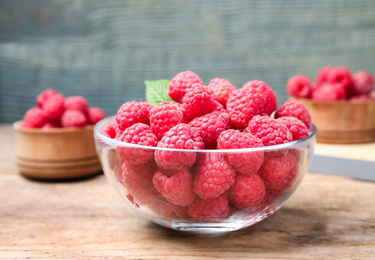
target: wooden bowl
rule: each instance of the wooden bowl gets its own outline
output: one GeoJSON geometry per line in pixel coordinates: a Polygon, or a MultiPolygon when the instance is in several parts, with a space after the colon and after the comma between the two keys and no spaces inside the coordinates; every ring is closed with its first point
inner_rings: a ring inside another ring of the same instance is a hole
{"type": "Polygon", "coordinates": [[[352,102],[348,101],[330,102],[318,102],[307,99],[296,99],[307,107],[313,122],[317,128],[317,142],[326,143],[348,144],[370,142],[375,141],[375,101],[374,99],[364,102],[352,102]]]}
{"type": "Polygon", "coordinates": [[[16,134],[16,163],[21,173],[26,176],[37,179],[56,180],[78,178],[96,174],[102,171],[101,165],[95,149],[95,143],[93,135],[93,126],[88,126],[81,128],[66,128],[44,129],[39,129],[21,128],[22,121],[18,121],[13,124],[16,134]]]}

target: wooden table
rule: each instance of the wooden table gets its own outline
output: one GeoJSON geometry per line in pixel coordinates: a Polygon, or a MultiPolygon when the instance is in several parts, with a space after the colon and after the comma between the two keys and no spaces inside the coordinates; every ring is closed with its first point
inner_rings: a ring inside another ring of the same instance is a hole
{"type": "Polygon", "coordinates": [[[27,179],[19,174],[14,162],[14,134],[10,125],[0,125],[0,259],[20,259],[24,258],[45,259],[111,259],[115,258],[132,259],[247,259],[251,258],[296,259],[375,259],[375,183],[360,181],[344,177],[308,173],[294,196],[276,213],[258,224],[241,230],[220,235],[201,235],[179,232],[163,228],[140,217],[123,203],[102,174],[85,180],[66,182],[43,182],[27,179]]]}

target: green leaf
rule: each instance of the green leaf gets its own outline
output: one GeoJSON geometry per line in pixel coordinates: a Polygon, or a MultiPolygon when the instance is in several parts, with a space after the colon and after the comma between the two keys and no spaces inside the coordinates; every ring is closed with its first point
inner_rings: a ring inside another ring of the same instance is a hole
{"type": "Polygon", "coordinates": [[[169,80],[165,80],[161,79],[163,80],[150,81],[146,81],[144,82],[146,86],[146,99],[148,103],[154,106],[155,105],[161,102],[166,101],[167,101],[171,102],[172,100],[168,95],[168,90],[169,80]]]}

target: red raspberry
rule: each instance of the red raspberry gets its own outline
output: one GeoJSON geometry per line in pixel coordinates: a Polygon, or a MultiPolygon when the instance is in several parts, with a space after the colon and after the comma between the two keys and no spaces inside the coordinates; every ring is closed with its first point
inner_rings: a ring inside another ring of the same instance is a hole
{"type": "Polygon", "coordinates": [[[347,90],[352,87],[350,86],[353,84],[350,70],[346,67],[336,67],[332,68],[328,75],[327,82],[327,83],[334,84],[338,84],[342,85],[345,89],[346,90],[347,90]]]}
{"type": "Polygon", "coordinates": [[[189,220],[191,218],[188,212],[188,208],[186,207],[176,205],[164,199],[157,204],[151,206],[150,208],[155,212],[162,217],[163,217],[176,220],[177,219],[189,220]]]}
{"type": "Polygon", "coordinates": [[[311,83],[310,82],[309,78],[303,75],[298,74],[293,76],[287,81],[286,88],[288,94],[293,97],[306,98],[311,98],[312,94],[312,90],[313,88],[311,83]]]}
{"type": "Polygon", "coordinates": [[[189,213],[194,220],[205,222],[214,222],[223,220],[227,218],[229,214],[230,209],[228,205],[228,200],[225,194],[223,194],[218,197],[210,199],[205,200],[197,197],[189,207],[188,210],[189,213]]]}
{"type": "Polygon", "coordinates": [[[226,107],[226,104],[229,94],[236,89],[228,80],[220,78],[215,78],[211,80],[208,86],[208,88],[212,90],[215,96],[216,95],[218,99],[219,100],[217,101],[225,107],[226,107]]]}
{"type": "Polygon", "coordinates": [[[31,108],[25,113],[22,124],[22,127],[29,128],[42,128],[46,121],[45,115],[43,110],[38,107],[34,107],[32,108],[31,108]]]}
{"type": "Polygon", "coordinates": [[[184,117],[185,115],[185,122],[189,122],[195,118],[206,114],[216,110],[219,110],[218,107],[222,107],[215,99],[216,97],[211,94],[204,85],[199,84],[195,84],[185,95],[182,101],[185,112],[184,117]]]}
{"type": "Polygon", "coordinates": [[[100,132],[102,134],[112,139],[116,139],[116,138],[120,137],[121,133],[121,132],[118,127],[117,122],[114,121],[109,123],[105,125],[104,125],[100,132]]]}
{"type": "Polygon", "coordinates": [[[86,99],[82,96],[70,96],[65,99],[65,109],[68,110],[74,110],[82,112],[85,115],[89,114],[88,113],[88,103],[86,99]]]}
{"type": "Polygon", "coordinates": [[[177,74],[169,83],[168,90],[168,94],[171,98],[173,100],[180,103],[182,100],[184,96],[192,86],[196,83],[203,84],[202,80],[200,79],[198,75],[191,71],[185,71],[177,74]]]}
{"type": "Polygon", "coordinates": [[[317,88],[319,87],[328,81],[328,77],[331,72],[331,71],[334,67],[330,65],[328,65],[321,67],[318,71],[316,76],[315,83],[317,88]]]}
{"type": "MultiPolygon", "coordinates": [[[[260,139],[251,134],[232,129],[223,131],[218,138],[218,149],[234,149],[251,148],[262,147],[264,146],[260,139]]],[[[264,151],[244,151],[240,152],[229,153],[225,155],[229,163],[233,166],[235,170],[243,174],[252,174],[258,171],[263,161],[264,151]]]]}
{"type": "Polygon", "coordinates": [[[204,143],[206,149],[216,149],[217,145],[217,139],[220,133],[225,130],[229,128],[229,117],[228,113],[224,112],[215,111],[196,118],[189,122],[189,124],[193,130],[199,133],[204,143]]]}
{"type": "Polygon", "coordinates": [[[347,92],[345,88],[342,84],[334,84],[326,83],[314,91],[312,96],[312,100],[317,101],[326,102],[342,100],[345,100],[347,96],[347,92]]]}
{"type": "Polygon", "coordinates": [[[265,100],[263,96],[260,92],[253,88],[243,88],[233,91],[229,96],[227,102],[227,110],[229,114],[230,120],[230,124],[233,128],[240,129],[245,129],[249,121],[254,116],[260,114],[264,112],[265,100]]]}
{"type": "MultiPolygon", "coordinates": [[[[150,147],[156,147],[158,141],[156,137],[152,132],[150,127],[148,125],[141,123],[137,123],[125,129],[118,139],[118,140],[126,143],[140,145],[150,147]]],[[[124,160],[134,165],[142,164],[148,162],[152,160],[154,155],[154,150],[149,149],[145,148],[140,148],[126,147],[118,146],[117,149],[119,156],[124,160]]]]}
{"type": "Polygon", "coordinates": [[[65,110],[64,101],[64,96],[60,94],[53,94],[55,95],[51,95],[44,103],[43,106],[43,110],[47,119],[51,121],[59,121],[61,117],[65,110]]]}
{"type": "Polygon", "coordinates": [[[49,99],[49,97],[53,96],[54,95],[59,93],[55,90],[50,88],[47,88],[38,95],[36,99],[36,105],[37,103],[38,107],[43,108],[44,103],[49,99]]]}
{"type": "MultiPolygon", "coordinates": [[[[204,149],[204,144],[198,132],[194,132],[188,124],[181,123],[171,128],[168,132],[167,131],[160,142],[158,143],[157,147],[161,148],[182,149],[204,149]]],[[[196,153],[191,151],[187,152],[166,150],[155,150],[155,160],[158,166],[166,170],[177,170],[181,169],[185,167],[189,167],[193,165],[196,159],[196,153]]]]}
{"type": "Polygon", "coordinates": [[[265,146],[277,145],[290,142],[293,140],[293,136],[286,126],[275,119],[268,116],[261,116],[257,115],[252,118],[249,122],[248,126],[245,130],[245,132],[250,133],[259,138],[265,146]]]}
{"type": "Polygon", "coordinates": [[[62,127],[81,127],[85,126],[86,122],[86,118],[84,114],[82,112],[73,110],[67,110],[62,114],[61,119],[61,123],[62,127]]]}
{"type": "Polygon", "coordinates": [[[151,129],[158,139],[161,140],[164,134],[171,128],[176,125],[180,123],[184,123],[184,110],[180,104],[175,102],[162,102],[151,108],[150,113],[150,123],[151,129]]]}
{"type": "Polygon", "coordinates": [[[352,102],[364,102],[372,100],[370,99],[372,98],[368,95],[359,95],[361,96],[357,96],[351,97],[349,101],[352,102]]]}
{"type": "Polygon", "coordinates": [[[153,182],[153,176],[156,169],[155,164],[150,163],[138,165],[133,165],[125,161],[122,165],[122,171],[123,169],[122,178],[122,182],[125,188],[127,193],[131,195],[135,203],[142,206],[148,206],[156,204],[163,199],[159,192],[155,188],[153,182]]]}
{"type": "Polygon", "coordinates": [[[120,130],[123,131],[130,126],[136,123],[143,123],[149,125],[149,112],[152,107],[149,103],[145,102],[130,101],[125,103],[121,106],[117,112],[116,119],[117,122],[120,130]]]}
{"type": "Polygon", "coordinates": [[[194,190],[200,198],[204,199],[208,199],[217,197],[222,194],[230,188],[234,182],[235,172],[231,165],[227,163],[222,154],[216,153],[209,154],[202,154],[198,161],[198,163],[194,181],[194,190]]]}
{"type": "Polygon", "coordinates": [[[361,70],[363,71],[358,71],[352,75],[353,84],[352,86],[349,90],[349,95],[352,96],[369,95],[372,91],[374,88],[374,78],[369,72],[361,70]]]}
{"type": "Polygon", "coordinates": [[[292,116],[297,118],[303,122],[307,127],[309,129],[310,129],[311,123],[311,117],[308,111],[303,104],[296,100],[289,99],[283,104],[280,107],[276,112],[275,114],[275,118],[277,118],[285,116],[292,116]]]}
{"type": "Polygon", "coordinates": [[[257,173],[253,173],[255,174],[247,175],[241,174],[237,174],[235,178],[235,182],[229,191],[228,196],[229,200],[236,206],[241,209],[245,209],[258,204],[262,202],[266,192],[265,186],[263,181],[257,173]]]}
{"type": "Polygon", "coordinates": [[[172,176],[168,178],[160,169],[156,171],[153,177],[153,182],[155,187],[163,197],[167,199],[170,202],[176,205],[183,206],[188,206],[194,201],[195,195],[193,188],[193,178],[191,174],[187,168],[182,168],[184,169],[179,170],[172,176]]]}
{"type": "Polygon", "coordinates": [[[273,91],[265,82],[256,80],[252,80],[244,84],[242,88],[253,88],[260,92],[263,96],[265,100],[264,110],[263,112],[268,115],[271,115],[277,108],[277,98],[274,92],[273,91]]]}
{"type": "Polygon", "coordinates": [[[283,157],[276,157],[272,156],[272,153],[266,153],[264,163],[260,169],[259,174],[266,184],[267,190],[278,191],[282,191],[290,187],[293,183],[297,176],[298,172],[298,165],[293,155],[287,152],[283,157]]]}
{"type": "Polygon", "coordinates": [[[97,107],[90,107],[88,111],[88,120],[89,124],[93,125],[100,121],[101,120],[105,118],[105,112],[101,109],[97,107]]]}
{"type": "Polygon", "coordinates": [[[292,134],[293,138],[293,141],[299,140],[304,138],[308,136],[309,134],[308,130],[305,124],[300,120],[294,117],[288,116],[284,116],[286,117],[281,117],[276,120],[284,124],[289,130],[292,134]]]}

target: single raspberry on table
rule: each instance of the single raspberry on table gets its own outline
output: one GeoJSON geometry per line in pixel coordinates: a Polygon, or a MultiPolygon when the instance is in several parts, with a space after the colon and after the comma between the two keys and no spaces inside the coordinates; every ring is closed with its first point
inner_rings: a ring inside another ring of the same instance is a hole
{"type": "MultiPolygon", "coordinates": [[[[264,146],[261,140],[252,134],[232,129],[223,131],[218,138],[218,149],[232,149],[253,148],[262,147],[264,146]]],[[[235,170],[243,174],[252,174],[258,171],[263,162],[264,151],[244,151],[240,152],[226,153],[225,156],[229,163],[233,166],[235,170]]]]}
{"type": "Polygon", "coordinates": [[[315,83],[317,89],[319,87],[328,81],[328,77],[331,72],[332,71],[334,67],[330,65],[328,65],[321,67],[318,71],[315,79],[315,83]]]}
{"type": "Polygon", "coordinates": [[[248,126],[245,130],[246,133],[250,133],[259,138],[265,146],[277,145],[290,142],[293,140],[293,136],[289,130],[286,126],[275,119],[268,116],[264,116],[256,115],[249,121],[248,126]]]}
{"type": "Polygon", "coordinates": [[[195,198],[195,194],[193,188],[193,178],[191,174],[187,168],[183,168],[183,169],[176,171],[175,174],[168,178],[160,169],[156,171],[153,177],[153,182],[155,187],[163,197],[173,204],[181,206],[187,206],[191,204],[195,198]]]}
{"type": "Polygon", "coordinates": [[[88,103],[86,99],[82,96],[70,96],[65,99],[65,109],[68,110],[74,110],[79,111],[86,115],[88,115],[88,103]]]}
{"type": "Polygon", "coordinates": [[[96,123],[105,118],[105,113],[101,108],[97,107],[90,107],[88,110],[88,123],[92,125],[96,124],[96,123]]]}
{"type": "Polygon", "coordinates": [[[195,118],[206,114],[216,110],[221,110],[218,108],[224,108],[220,103],[216,101],[217,97],[210,93],[207,89],[207,87],[201,84],[194,84],[185,95],[182,101],[182,104],[185,111],[184,115],[185,119],[185,122],[189,122],[195,118]]]}
{"type": "Polygon", "coordinates": [[[270,116],[277,108],[277,98],[274,92],[273,91],[265,82],[256,80],[252,80],[244,84],[242,88],[253,88],[259,91],[263,96],[265,100],[264,111],[262,112],[270,116]]]}
{"type": "Polygon", "coordinates": [[[41,108],[37,107],[33,107],[33,108],[28,109],[23,118],[22,125],[22,127],[29,128],[42,128],[46,121],[46,118],[44,112],[41,108]]]}
{"type": "MultiPolygon", "coordinates": [[[[165,133],[163,137],[158,143],[157,147],[160,148],[183,149],[195,150],[198,149],[204,149],[204,145],[203,141],[198,132],[193,131],[189,125],[181,123],[170,129],[165,133]]],[[[185,167],[189,167],[193,165],[196,159],[196,153],[192,151],[182,152],[184,151],[159,150],[155,150],[155,160],[159,167],[168,170],[177,170],[181,169],[185,167]]]]}
{"type": "Polygon", "coordinates": [[[311,98],[312,94],[312,90],[313,88],[309,78],[303,75],[298,74],[293,76],[287,81],[286,88],[288,94],[293,97],[304,98],[311,98]]]}
{"type": "Polygon", "coordinates": [[[266,193],[266,189],[263,181],[260,177],[258,173],[255,173],[250,175],[240,174],[236,174],[235,181],[233,185],[229,190],[228,195],[229,200],[238,208],[245,209],[258,204],[261,203],[266,193]]]}
{"type": "Polygon", "coordinates": [[[287,153],[281,157],[274,157],[272,153],[266,153],[264,163],[259,171],[259,174],[264,181],[266,185],[267,190],[278,191],[282,191],[288,188],[292,185],[298,174],[298,164],[293,154],[287,153]]]}
{"type": "Polygon", "coordinates": [[[121,105],[121,106],[117,112],[116,119],[117,122],[120,130],[123,131],[130,126],[136,123],[143,123],[149,125],[149,114],[150,110],[152,107],[149,103],[145,102],[130,101],[121,105]]]}
{"type": "Polygon", "coordinates": [[[280,108],[276,111],[275,116],[275,118],[277,118],[285,116],[292,116],[297,118],[303,122],[307,127],[309,129],[310,129],[311,123],[311,117],[308,111],[304,105],[298,101],[296,100],[290,99],[280,106],[280,108]]]}
{"type": "Polygon", "coordinates": [[[237,129],[245,129],[248,123],[253,116],[264,113],[265,99],[261,93],[257,90],[253,88],[242,88],[233,91],[229,96],[227,102],[227,110],[229,114],[231,127],[237,129]]]}
{"type": "Polygon", "coordinates": [[[194,131],[198,132],[202,139],[205,145],[205,149],[216,149],[217,145],[217,139],[219,135],[222,131],[227,130],[229,126],[229,116],[227,112],[212,111],[212,112],[196,118],[189,122],[189,124],[194,131]]]}
{"type": "Polygon", "coordinates": [[[352,78],[353,82],[352,86],[349,90],[349,94],[350,96],[354,96],[369,95],[369,93],[371,93],[374,88],[374,79],[371,73],[361,70],[363,71],[357,71],[357,72],[353,74],[352,78]]]}
{"type": "Polygon", "coordinates": [[[234,182],[235,172],[231,165],[225,160],[223,155],[219,153],[205,153],[201,154],[199,158],[194,181],[194,190],[200,198],[205,199],[214,198],[219,196],[225,192],[231,187],[234,182]]]}
{"type": "Polygon", "coordinates": [[[293,141],[299,140],[304,138],[308,136],[309,134],[309,132],[305,124],[300,120],[294,117],[288,116],[284,116],[286,117],[281,117],[277,119],[277,120],[285,125],[289,130],[292,134],[293,138],[293,141]]]}
{"type": "Polygon", "coordinates": [[[328,102],[332,101],[345,100],[347,97],[347,91],[345,87],[341,84],[336,83],[336,84],[325,83],[313,92],[312,96],[312,100],[317,101],[328,102]]]}
{"type": "Polygon", "coordinates": [[[59,93],[55,90],[51,88],[47,88],[39,94],[36,98],[36,105],[37,103],[38,107],[43,108],[44,103],[53,95],[57,94],[59,93]]]}
{"type": "Polygon", "coordinates": [[[216,95],[218,99],[217,101],[225,107],[226,107],[226,104],[229,94],[236,89],[228,80],[221,78],[215,78],[211,80],[208,85],[208,88],[212,90],[215,95],[216,95]]]}
{"type": "Polygon", "coordinates": [[[181,103],[184,96],[191,87],[196,83],[203,84],[202,80],[200,79],[198,75],[191,71],[184,71],[179,73],[174,77],[170,80],[168,87],[168,94],[172,100],[181,103]]]}
{"type": "Polygon", "coordinates": [[[158,139],[161,140],[164,134],[171,128],[176,125],[180,123],[185,123],[184,116],[184,110],[180,104],[176,102],[166,102],[166,101],[158,104],[151,108],[150,113],[150,123],[151,129],[158,139]]]}
{"type": "Polygon", "coordinates": [[[126,147],[118,146],[117,149],[119,155],[123,160],[127,161],[131,164],[136,165],[145,163],[153,160],[154,154],[154,150],[148,149],[146,147],[156,147],[158,141],[156,136],[152,132],[150,126],[143,123],[136,123],[129,127],[124,130],[118,139],[120,141],[131,144],[135,144],[145,146],[147,146],[144,148],[126,147]]]}
{"type": "MultiPolygon", "coordinates": [[[[44,102],[43,106],[43,110],[47,119],[51,121],[59,121],[65,110],[65,106],[64,104],[65,100],[63,95],[59,94],[55,94],[51,96],[44,102]]],[[[86,124],[86,119],[85,122],[86,124]]]]}
{"type": "Polygon", "coordinates": [[[205,222],[214,222],[223,220],[227,218],[229,214],[230,209],[228,200],[226,194],[223,194],[217,197],[205,200],[200,198],[201,197],[196,197],[192,204],[189,205],[188,211],[191,216],[194,220],[205,222]]]}
{"type": "Polygon", "coordinates": [[[61,119],[61,126],[64,127],[82,127],[86,125],[86,117],[82,112],[74,110],[67,110],[62,114],[61,119]]]}
{"type": "Polygon", "coordinates": [[[331,69],[328,75],[327,82],[327,83],[334,84],[338,84],[342,85],[345,89],[346,91],[351,88],[351,87],[353,83],[351,74],[350,70],[346,67],[335,67],[331,69]]]}
{"type": "Polygon", "coordinates": [[[113,121],[114,122],[110,122],[103,126],[100,132],[102,134],[112,139],[116,139],[116,138],[120,137],[121,133],[122,133],[118,127],[117,122],[113,121]]]}

